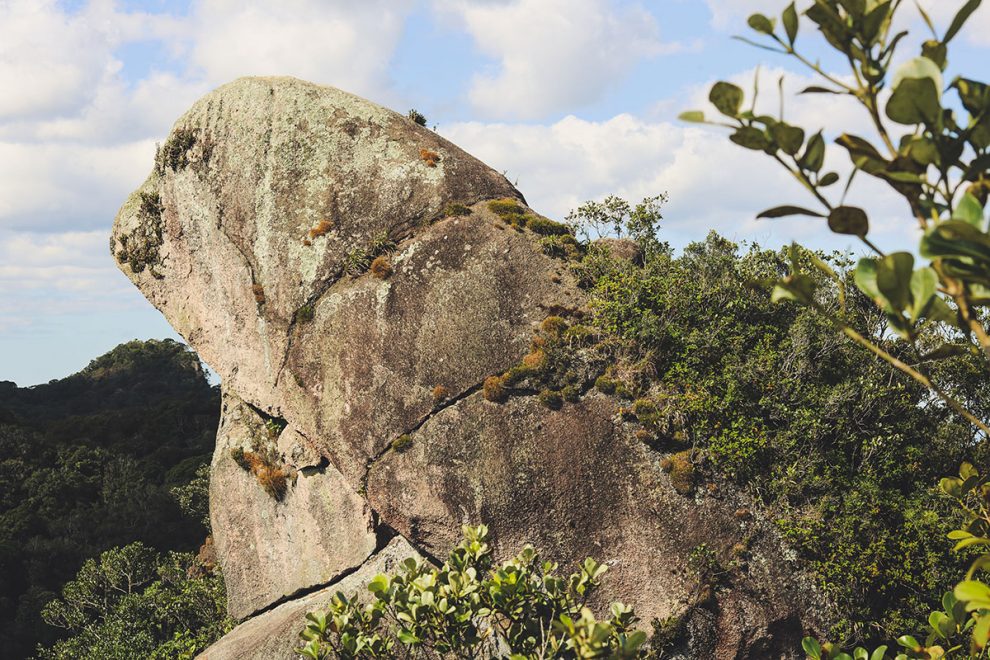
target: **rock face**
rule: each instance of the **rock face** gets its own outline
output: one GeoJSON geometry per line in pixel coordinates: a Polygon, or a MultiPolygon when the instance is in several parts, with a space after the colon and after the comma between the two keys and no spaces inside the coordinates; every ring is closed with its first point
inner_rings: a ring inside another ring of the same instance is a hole
{"type": "Polygon", "coordinates": [[[376,549],[377,542],[371,510],[367,502],[348,486],[341,474],[329,465],[287,471],[287,491],[278,501],[259,486],[256,476],[233,461],[231,451],[250,451],[257,442],[272,442],[289,457],[300,455],[301,446],[286,443],[291,436],[303,440],[293,428],[285,428],[275,440],[267,427],[264,416],[232,394],[226,393],[223,398],[221,423],[211,472],[210,494],[211,520],[219,532],[215,535],[218,556],[222,558],[225,581],[229,592],[228,609],[233,617],[242,618],[300,590],[332,581],[337,575],[360,566],[376,549]]]}
{"type": "Polygon", "coordinates": [[[364,587],[376,574],[395,571],[399,564],[407,558],[423,559],[404,539],[399,536],[373,555],[356,571],[347,575],[329,587],[280,605],[245,622],[198,656],[202,660],[290,660],[300,657],[292,651],[301,644],[298,635],[304,624],[305,616],[308,612],[325,608],[338,591],[346,593],[367,593],[364,587]]]}
{"type": "Polygon", "coordinates": [[[519,225],[517,216],[537,217],[505,178],[435,134],[404,117],[344,92],[287,78],[247,78],[222,87],[197,102],[177,123],[158,154],[152,174],[120,209],[110,247],[123,270],[222,378],[225,404],[212,466],[211,517],[233,617],[247,620],[204,655],[209,658],[288,657],[306,609],[319,605],[318,589],[352,588],[378,569],[384,558],[417,552],[442,558],[456,542],[462,524],[486,523],[503,555],[529,541],[566,567],[590,554],[612,565],[602,596],[633,604],[645,620],[684,616],[692,649],[720,657],[788,657],[813,619],[804,616],[805,591],[771,526],[735,513],[746,504],[738,494],[719,491],[687,497],[659,466],[664,454],[636,439],[616,400],[578,385],[577,399],[553,411],[522,387],[502,404],[485,400],[483,381],[520,364],[541,321],[551,315],[580,317],[586,300],[565,261],[545,254],[538,234],[519,225]],[[692,551],[703,543],[726,561],[744,541],[748,566],[701,611],[698,578],[686,567],[692,551]]]}

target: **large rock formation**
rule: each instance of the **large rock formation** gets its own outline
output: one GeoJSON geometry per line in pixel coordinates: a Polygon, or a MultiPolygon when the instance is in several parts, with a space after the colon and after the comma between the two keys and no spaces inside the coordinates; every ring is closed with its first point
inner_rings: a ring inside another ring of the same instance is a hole
{"type": "Polygon", "coordinates": [[[510,554],[529,541],[566,566],[591,554],[612,564],[602,597],[633,603],[646,621],[679,615],[698,598],[696,577],[686,569],[689,554],[702,542],[725,558],[745,537],[751,558],[743,572],[688,629],[696,647],[723,657],[771,657],[789,653],[806,625],[804,590],[771,527],[736,512],[746,504],[737,493],[682,496],[659,465],[664,455],[634,437],[635,425],[619,415],[619,402],[577,383],[580,400],[553,411],[523,387],[503,404],[483,398],[483,381],[520,363],[540,322],[550,314],[581,316],[585,298],[564,261],[544,254],[534,233],[500,220],[486,202],[507,197],[531,218],[536,216],[505,178],[429,130],[391,111],[335,89],[286,78],[245,78],[220,88],[197,102],[175,125],[145,183],[127,199],[116,219],[110,247],[122,269],[223,379],[224,407],[212,468],[211,517],[234,617],[248,620],[205,655],[210,659],[291,657],[291,643],[277,651],[262,644],[258,630],[288,630],[316,601],[308,593],[365,573],[390,552],[445,556],[465,522],[490,525],[498,551],[510,554]]]}

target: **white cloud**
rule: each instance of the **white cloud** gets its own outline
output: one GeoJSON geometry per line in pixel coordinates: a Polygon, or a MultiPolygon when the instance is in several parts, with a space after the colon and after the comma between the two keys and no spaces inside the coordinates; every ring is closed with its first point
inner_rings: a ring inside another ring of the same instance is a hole
{"type": "Polygon", "coordinates": [[[45,235],[32,232],[0,232],[0,332],[18,328],[30,328],[46,316],[133,307],[137,301],[131,293],[133,287],[115,267],[109,254],[106,233],[101,231],[69,232],[45,235]]]}
{"type": "MultiPolygon", "coordinates": [[[[762,153],[749,151],[730,143],[723,131],[620,115],[606,121],[587,121],[570,116],[551,124],[521,126],[472,122],[441,127],[442,134],[515,180],[535,210],[559,218],[585,200],[616,194],[631,200],[668,191],[671,199],[665,210],[664,237],[676,244],[702,239],[712,228],[734,239],[751,239],[769,246],[799,240],[814,246],[842,247],[857,244],[829,233],[823,221],[805,217],[770,221],[755,219],[757,212],[784,203],[815,207],[814,200],[790,175],[762,153]]],[[[881,183],[863,179],[858,181],[849,202],[860,204],[870,210],[877,236],[889,245],[903,249],[913,247],[915,240],[903,203],[881,183]]],[[[848,160],[838,148],[830,148],[825,165],[845,172],[848,160]]]]}
{"type": "Polygon", "coordinates": [[[705,0],[712,14],[712,24],[718,30],[734,29],[741,32],[747,17],[752,14],[758,12],[770,16],[779,16],[785,7],[789,4],[791,0],[705,0]]]}
{"type": "MultiPolygon", "coordinates": [[[[970,17],[960,34],[962,38],[977,46],[990,46],[990,5],[984,3],[970,17]]],[[[945,32],[955,15],[963,5],[963,2],[947,2],[943,0],[921,0],[921,4],[933,20],[940,35],[945,32]]],[[[917,11],[911,7],[907,7],[908,12],[917,11]]],[[[925,27],[926,38],[929,33],[925,27]]]]}
{"type": "Polygon", "coordinates": [[[660,42],[658,25],[652,14],[639,6],[622,8],[606,0],[516,0],[506,1],[438,0],[435,4],[439,10],[455,16],[461,21],[482,52],[498,61],[498,71],[474,75],[470,90],[470,101],[482,117],[532,119],[591,103],[599,99],[606,90],[618,82],[640,61],[674,48],[660,42]]]}
{"type": "Polygon", "coordinates": [[[245,3],[238,0],[201,0],[195,6],[189,29],[192,43],[190,57],[192,64],[200,68],[211,85],[224,83],[242,75],[290,75],[317,82],[336,86],[351,92],[380,99],[389,95],[388,65],[402,32],[405,15],[411,8],[411,0],[363,0],[359,2],[344,0],[285,0],[275,3],[245,3]]]}
{"type": "Polygon", "coordinates": [[[44,232],[87,229],[103,226],[107,232],[118,207],[126,197],[145,177],[150,170],[154,152],[154,141],[147,140],[106,147],[76,143],[53,143],[47,144],[0,142],[0,227],[44,232]]]}
{"type": "Polygon", "coordinates": [[[175,35],[176,20],[138,13],[126,14],[116,12],[110,0],[94,0],[77,13],[71,15],[63,11],[54,0],[6,0],[0,3],[0,87],[6,91],[0,98],[0,121],[21,118],[39,119],[69,115],[77,111],[95,98],[102,83],[116,76],[121,64],[112,57],[113,49],[122,42],[175,35]]]}

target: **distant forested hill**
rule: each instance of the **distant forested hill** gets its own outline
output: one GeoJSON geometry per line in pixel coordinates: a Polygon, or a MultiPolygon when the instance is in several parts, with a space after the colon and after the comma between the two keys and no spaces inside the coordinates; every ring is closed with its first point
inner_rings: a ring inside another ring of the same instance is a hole
{"type": "Polygon", "coordinates": [[[210,385],[195,353],[173,340],[129,342],[92,361],[85,369],[64,379],[29,388],[20,388],[8,381],[0,382],[0,658],[28,657],[39,642],[49,643],[59,632],[41,622],[40,610],[79,569],[84,561],[112,547],[140,541],[159,550],[196,550],[207,533],[199,517],[183,514],[169,489],[192,482],[197,468],[209,462],[219,414],[219,391],[210,385]]]}

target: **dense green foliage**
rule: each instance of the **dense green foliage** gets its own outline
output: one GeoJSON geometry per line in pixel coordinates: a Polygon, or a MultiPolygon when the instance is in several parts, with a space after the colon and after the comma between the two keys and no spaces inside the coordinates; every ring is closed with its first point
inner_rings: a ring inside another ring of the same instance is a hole
{"type": "MultiPolygon", "coordinates": [[[[684,113],[682,119],[730,128],[732,143],[771,156],[814,196],[818,211],[787,204],[766,210],[759,217],[808,216],[825,219],[832,232],[855,236],[876,255],[859,259],[852,283],[874,303],[888,334],[878,338],[860,332],[846,304],[848,284],[826,264],[812,258],[802,269],[797,246],[789,273],[775,281],[774,299],[797,301],[847,337],[913,380],[970,425],[959,436],[972,439],[972,428],[980,432],[971,444],[983,452],[990,429],[985,402],[956,387],[961,379],[985,380],[990,371],[990,328],[985,310],[990,303],[990,229],[985,208],[990,194],[990,85],[961,75],[946,82],[951,43],[981,4],[981,0],[961,0],[949,25],[941,32],[917,2],[916,11],[932,35],[920,43],[918,56],[906,60],[897,47],[910,43],[901,0],[816,0],[799,10],[793,1],[784,10],[779,20],[757,13],[747,19],[764,49],[783,55],[813,71],[820,82],[802,92],[852,97],[861,107],[864,119],[851,126],[827,126],[814,133],[784,120],[784,98],[776,117],[756,111],[757,85],[747,110],[743,88],[723,80],[713,86],[708,97],[720,116],[711,122],[700,110],[684,113]],[[911,223],[923,230],[917,253],[928,262],[915,269],[915,255],[908,251],[887,252],[870,237],[870,211],[845,204],[847,192],[859,172],[882,181],[904,199],[911,223]],[[839,55],[847,72],[828,71],[808,57],[801,19],[813,25],[824,42],[839,55]],[[824,170],[825,134],[836,134],[835,143],[849,155],[852,167],[846,176],[824,170]],[[965,366],[938,362],[959,354],[970,357],[965,366]],[[823,305],[822,297],[837,296],[838,306],[823,305]],[[892,335],[901,341],[882,341],[892,335]]],[[[923,645],[911,636],[893,634],[900,648],[896,657],[985,656],[990,629],[990,588],[970,573],[928,620],[933,633],[923,645]],[[933,641],[952,642],[938,621],[971,629],[969,641],[947,650],[933,641]]],[[[810,657],[847,658],[842,648],[807,639],[804,647],[810,657]]],[[[978,473],[966,462],[960,472],[961,483],[978,483],[978,473]]],[[[924,509],[921,516],[940,518],[938,510],[924,509]]],[[[981,545],[986,530],[979,530],[974,544],[981,545]]],[[[867,657],[866,648],[856,648],[855,657],[867,657]]],[[[881,647],[871,655],[882,659],[887,651],[881,647]]],[[[975,562],[974,569],[985,570],[990,563],[975,562]]]]}
{"type": "MultiPolygon", "coordinates": [[[[920,629],[933,606],[957,578],[964,563],[950,553],[943,540],[953,523],[938,515],[948,507],[933,486],[974,452],[971,429],[917,383],[845,340],[814,310],[772,302],[766,283],[787,270],[786,254],[751,248],[739,254],[737,246],[713,234],[705,242],[690,245],[676,258],[669,249],[647,259],[644,266],[606,260],[590,251],[582,267],[597,273],[591,292],[596,322],[605,333],[623,339],[623,354],[609,375],[611,385],[645,411],[660,444],[702,449],[696,469],[706,470],[711,480],[722,474],[757,495],[775,514],[787,539],[813,567],[822,591],[838,608],[824,613],[841,638],[884,639],[893,631],[920,629]]],[[[973,356],[956,356],[940,366],[955,391],[983,408],[988,402],[973,356]]],[[[853,292],[847,302],[859,330],[893,352],[899,349],[883,330],[882,317],[868,299],[853,292]]]]}
{"type": "Polygon", "coordinates": [[[171,489],[188,489],[199,468],[209,461],[219,413],[219,393],[210,386],[196,356],[179,343],[168,340],[126,343],[97,359],[77,375],[31,388],[17,388],[12,382],[0,383],[0,657],[17,658],[29,655],[37,643],[52,643],[61,633],[41,621],[41,608],[59,593],[61,585],[72,579],[85,561],[113,547],[139,541],[158,550],[195,550],[207,536],[202,520],[202,499],[188,496],[186,502],[200,511],[192,517],[184,514],[171,489]]]}
{"type": "Polygon", "coordinates": [[[43,617],[49,624],[72,632],[71,636],[40,652],[39,657],[46,660],[159,660],[190,659],[229,630],[234,623],[226,615],[226,598],[222,580],[211,563],[205,563],[192,554],[172,552],[162,555],[137,542],[119,548],[112,549],[84,563],[77,576],[63,587],[61,596],[44,607],[43,617]]]}
{"type": "Polygon", "coordinates": [[[393,575],[378,574],[367,586],[373,597],[366,603],[357,595],[336,594],[327,612],[309,613],[300,654],[313,660],[329,658],[481,658],[510,656],[518,660],[541,658],[637,658],[647,635],[631,629],[637,620],[633,611],[620,603],[611,604],[611,618],[599,622],[585,605],[607,567],[589,558],[568,579],[556,576],[557,564],[542,561],[534,548],[527,546],[515,557],[495,567],[487,539],[487,527],[464,527],[464,540],[450,552],[447,560],[439,569],[424,561],[407,558],[393,575]]]}

